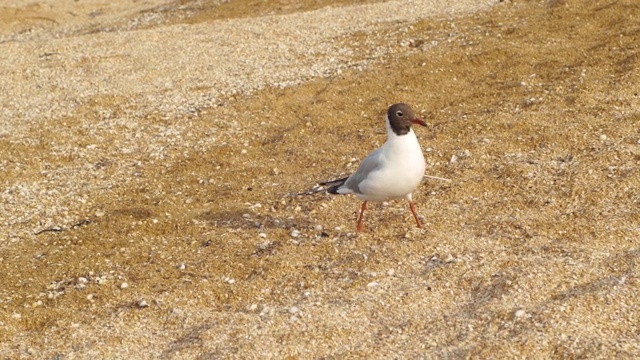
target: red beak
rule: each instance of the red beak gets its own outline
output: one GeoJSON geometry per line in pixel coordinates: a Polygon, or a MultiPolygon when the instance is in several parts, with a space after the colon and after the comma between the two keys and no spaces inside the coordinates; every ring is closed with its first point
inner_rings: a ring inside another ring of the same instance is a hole
{"type": "Polygon", "coordinates": [[[415,124],[417,124],[423,126],[427,126],[427,123],[423,120],[419,118],[417,118],[410,121],[415,124]]]}

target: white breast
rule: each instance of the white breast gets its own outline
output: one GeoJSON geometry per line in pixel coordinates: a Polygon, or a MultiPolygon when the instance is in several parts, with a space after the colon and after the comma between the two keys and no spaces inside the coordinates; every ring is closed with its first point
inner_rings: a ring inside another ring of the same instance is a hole
{"type": "Polygon", "coordinates": [[[415,190],[422,180],[426,166],[423,154],[415,134],[412,129],[407,135],[398,136],[388,128],[388,138],[384,145],[369,156],[363,163],[364,164],[367,160],[376,162],[377,166],[365,176],[358,185],[357,198],[368,201],[385,201],[403,198],[411,200],[411,193],[415,190]]]}

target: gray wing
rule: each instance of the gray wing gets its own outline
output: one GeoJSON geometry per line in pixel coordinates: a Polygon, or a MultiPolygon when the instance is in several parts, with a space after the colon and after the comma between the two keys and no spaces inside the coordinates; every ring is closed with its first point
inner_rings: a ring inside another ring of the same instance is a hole
{"type": "Polygon", "coordinates": [[[368,157],[363,160],[358,169],[354,174],[352,174],[338,190],[339,193],[362,193],[359,187],[360,184],[370,176],[370,175],[381,167],[381,159],[383,155],[379,148],[377,150],[371,153],[368,157]]]}

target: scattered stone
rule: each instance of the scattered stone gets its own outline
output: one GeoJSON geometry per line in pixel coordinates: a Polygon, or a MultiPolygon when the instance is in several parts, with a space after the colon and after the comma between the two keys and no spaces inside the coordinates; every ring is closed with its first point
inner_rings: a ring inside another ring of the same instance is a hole
{"type": "Polygon", "coordinates": [[[517,317],[521,317],[525,315],[527,313],[524,310],[520,309],[515,312],[515,316],[517,317]]]}
{"type": "Polygon", "coordinates": [[[122,282],[124,283],[121,283],[120,287],[121,289],[125,289],[129,287],[129,284],[126,282],[122,282]]]}
{"type": "Polygon", "coordinates": [[[291,231],[290,236],[294,238],[298,238],[296,237],[300,236],[300,231],[299,231],[296,229],[295,229],[291,231]]]}
{"type": "Polygon", "coordinates": [[[300,311],[298,307],[296,306],[291,306],[293,307],[289,308],[288,312],[291,314],[295,314],[299,312],[300,311]]]}
{"type": "Polygon", "coordinates": [[[145,299],[142,299],[137,302],[137,306],[140,308],[145,308],[149,306],[149,305],[145,299]]]}
{"type": "Polygon", "coordinates": [[[171,311],[171,315],[177,316],[181,316],[184,315],[184,310],[183,310],[179,308],[173,308],[171,311]]]}
{"type": "Polygon", "coordinates": [[[395,271],[394,269],[390,269],[387,271],[387,275],[389,276],[393,276],[395,275],[395,271]]]}
{"type": "Polygon", "coordinates": [[[379,283],[377,281],[373,281],[371,282],[366,285],[367,288],[371,289],[379,286],[379,283]]]}
{"type": "Polygon", "coordinates": [[[257,235],[261,238],[266,238],[267,236],[267,234],[263,232],[262,232],[257,235]]]}

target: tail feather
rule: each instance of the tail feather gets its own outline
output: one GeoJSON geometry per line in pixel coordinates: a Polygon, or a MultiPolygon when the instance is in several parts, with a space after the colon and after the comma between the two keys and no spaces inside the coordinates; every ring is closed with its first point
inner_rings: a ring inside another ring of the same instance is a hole
{"type": "Polygon", "coordinates": [[[319,183],[318,185],[327,187],[326,189],[328,193],[335,194],[339,194],[337,191],[339,187],[343,185],[346,181],[349,178],[347,177],[343,178],[319,183]]]}

